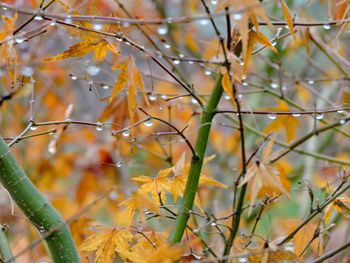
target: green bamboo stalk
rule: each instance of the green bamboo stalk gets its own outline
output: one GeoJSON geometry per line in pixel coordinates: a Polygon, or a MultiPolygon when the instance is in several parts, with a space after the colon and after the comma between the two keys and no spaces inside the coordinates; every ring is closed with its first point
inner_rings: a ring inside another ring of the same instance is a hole
{"type": "Polygon", "coordinates": [[[184,233],[188,221],[190,217],[189,209],[190,211],[192,209],[197,189],[204,158],[208,141],[211,126],[213,117],[218,104],[223,93],[223,90],[221,82],[223,76],[220,74],[217,79],[215,85],[205,108],[203,112],[195,146],[194,150],[195,150],[196,155],[192,156],[191,164],[189,173],[183,198],[181,202],[181,207],[177,215],[175,223],[169,238],[170,242],[174,244],[180,242],[184,233]]]}
{"type": "Polygon", "coordinates": [[[79,262],[79,257],[77,252],[69,229],[64,219],[60,214],[39,191],[30,180],[18,163],[10,149],[1,136],[0,137],[0,182],[7,190],[10,194],[12,198],[34,226],[38,229],[41,234],[46,241],[52,257],[53,262],[68,263],[72,263],[79,262]]]}
{"type": "Polygon", "coordinates": [[[4,228],[1,224],[0,227],[0,261],[2,262],[11,263],[15,263],[12,252],[7,239],[4,228]]]}

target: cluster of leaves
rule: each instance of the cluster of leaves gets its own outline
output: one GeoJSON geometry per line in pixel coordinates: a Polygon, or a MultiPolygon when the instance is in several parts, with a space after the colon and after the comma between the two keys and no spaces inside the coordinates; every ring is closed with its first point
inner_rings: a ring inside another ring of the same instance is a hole
{"type": "MultiPolygon", "coordinates": [[[[350,164],[348,115],[343,109],[350,101],[346,57],[349,53],[343,33],[347,30],[347,20],[350,4],[346,1],[306,1],[302,4],[281,0],[268,6],[257,0],[181,1],[186,7],[181,10],[171,1],[123,1],[93,0],[81,5],[59,0],[50,2],[46,12],[36,12],[46,1],[27,1],[25,10],[14,0],[4,1],[0,35],[0,55],[1,135],[17,142],[12,149],[34,183],[67,219],[83,262],[172,262],[180,257],[182,261],[205,260],[219,261],[221,254],[230,258],[231,262],[280,262],[284,260],[300,262],[321,256],[344,241],[350,209],[349,190],[338,194],[348,177],[343,167],[350,164]],[[218,108],[225,112],[213,122],[207,154],[204,160],[192,211],[186,211],[191,217],[183,244],[173,246],[168,239],[187,186],[192,162],[198,156],[191,156],[199,127],[199,117],[218,76],[222,76],[223,97],[218,108]],[[237,216],[241,217],[240,235],[236,237],[230,255],[223,254],[237,216]],[[198,14],[204,15],[207,6],[211,17],[220,30],[213,35],[211,21],[206,19],[196,22],[198,14]],[[311,27],[315,18],[334,21],[334,28],[311,27]],[[246,185],[249,189],[243,199],[243,215],[236,215],[235,205],[240,202],[239,194],[246,185]],[[228,17],[233,24],[224,26],[220,20],[227,10],[232,13],[228,17]],[[310,218],[305,224],[299,215],[307,216],[323,212],[321,219],[310,218]],[[184,16],[167,19],[172,7],[184,16]],[[220,42],[225,33],[230,42],[222,46],[220,42]],[[250,156],[249,161],[242,163],[243,155],[250,156]],[[26,130],[28,121],[34,125],[26,130]],[[279,23],[286,26],[275,30],[279,23]],[[327,64],[327,70],[318,65],[327,64]],[[158,23],[141,23],[154,20],[158,23]],[[233,117],[225,113],[236,113],[233,117]]],[[[28,261],[48,258],[44,247],[28,245],[38,236],[7,201],[0,202],[0,222],[10,224],[10,243],[15,255],[25,249],[18,260],[28,261]]],[[[344,252],[337,259],[350,260],[344,252]]],[[[0,191],[1,198],[7,200],[6,191],[0,191]]]]}

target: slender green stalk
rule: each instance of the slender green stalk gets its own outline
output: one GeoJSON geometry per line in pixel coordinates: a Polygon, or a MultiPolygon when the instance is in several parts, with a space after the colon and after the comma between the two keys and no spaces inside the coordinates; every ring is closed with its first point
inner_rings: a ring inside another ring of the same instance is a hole
{"type": "Polygon", "coordinates": [[[27,217],[32,224],[36,227],[45,239],[54,262],[66,263],[72,263],[79,262],[79,258],[71,235],[68,227],[64,219],[59,213],[39,191],[32,183],[16,160],[10,149],[0,135],[0,182],[7,190],[10,194],[12,198],[27,217]]]}
{"type": "Polygon", "coordinates": [[[4,227],[0,225],[0,261],[2,262],[11,263],[15,263],[15,260],[13,259],[13,255],[7,239],[4,229],[4,227]]]}
{"type": "Polygon", "coordinates": [[[189,174],[187,181],[185,190],[180,209],[177,215],[176,221],[169,238],[170,242],[177,243],[181,241],[182,237],[187,225],[190,215],[189,210],[191,210],[193,206],[194,201],[197,190],[199,179],[202,167],[207,145],[211,126],[213,117],[218,104],[223,92],[221,81],[223,76],[221,74],[217,79],[213,90],[210,96],[207,104],[203,112],[195,146],[194,150],[195,150],[196,155],[192,156],[191,164],[189,174]]]}

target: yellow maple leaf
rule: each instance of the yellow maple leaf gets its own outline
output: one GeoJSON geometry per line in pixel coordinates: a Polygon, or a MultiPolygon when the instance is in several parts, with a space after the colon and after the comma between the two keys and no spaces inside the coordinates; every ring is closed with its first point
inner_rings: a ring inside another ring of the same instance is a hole
{"type": "MultiPolygon", "coordinates": [[[[44,59],[47,61],[60,60],[65,59],[71,57],[75,57],[82,56],[91,52],[94,51],[93,59],[97,64],[103,61],[107,53],[107,49],[117,55],[120,53],[117,48],[102,36],[96,32],[88,32],[74,29],[73,31],[71,27],[67,27],[70,32],[74,34],[78,35],[85,40],[79,42],[73,45],[66,50],[56,56],[44,59]]],[[[93,29],[93,23],[85,21],[75,22],[84,27],[93,29]]],[[[57,2],[67,9],[71,9],[68,5],[64,4],[61,0],[57,2]]],[[[99,15],[96,8],[93,6],[91,6],[94,15],[99,15]]],[[[102,31],[109,31],[109,27],[107,24],[102,27],[102,31]]],[[[71,13],[74,15],[80,15],[80,12],[74,11],[71,13]]]]}
{"type": "MultiPolygon", "coordinates": [[[[316,221],[312,221],[305,225],[302,229],[297,232],[291,241],[294,242],[294,252],[298,255],[300,254],[312,238],[315,232],[315,230],[317,226],[317,222],[316,221]]],[[[299,226],[302,221],[301,219],[283,219],[278,222],[278,226],[279,225],[285,230],[284,234],[288,234],[294,230],[295,228],[299,226]]],[[[315,239],[311,244],[311,248],[315,251],[318,251],[319,248],[318,243],[315,239]]]]}
{"type": "MultiPolygon", "coordinates": [[[[285,115],[278,115],[275,120],[274,120],[264,129],[264,133],[268,133],[272,131],[276,131],[281,129],[285,129],[287,140],[288,143],[292,141],[294,138],[296,134],[296,126],[301,124],[298,118],[292,115],[287,114],[285,115]]],[[[277,111],[289,111],[290,109],[287,103],[283,101],[280,100],[276,103],[278,103],[278,107],[274,107],[266,108],[266,110],[277,111]]]]}
{"type": "Polygon", "coordinates": [[[112,228],[114,229],[108,229],[102,232],[95,233],[86,238],[82,244],[79,249],[80,252],[95,252],[96,257],[95,259],[95,263],[113,263],[114,259],[116,255],[115,251],[117,251],[120,256],[125,257],[125,255],[128,255],[130,249],[129,240],[134,236],[125,229],[112,228]]]}
{"type": "Polygon", "coordinates": [[[149,104],[145,91],[143,82],[141,74],[135,63],[135,58],[132,55],[125,57],[116,63],[111,69],[117,69],[121,70],[117,78],[117,80],[113,88],[113,91],[110,97],[111,102],[115,96],[122,90],[125,85],[128,90],[128,109],[130,121],[132,125],[135,121],[136,99],[137,86],[139,86],[143,95],[144,100],[147,105],[149,104]]]}
{"type": "Polygon", "coordinates": [[[141,192],[135,191],[133,191],[131,197],[120,203],[120,206],[127,206],[127,207],[124,211],[122,216],[121,217],[127,225],[131,225],[134,214],[135,209],[137,208],[140,212],[141,219],[145,217],[143,211],[144,208],[154,212],[160,215],[161,213],[160,209],[154,201],[146,195],[141,192]]]}
{"type": "MultiPolygon", "coordinates": [[[[173,196],[175,204],[176,203],[178,196],[182,196],[184,192],[190,167],[190,162],[185,163],[185,151],[174,166],[165,170],[160,171],[155,178],[144,176],[139,177],[132,179],[143,183],[141,186],[139,191],[146,193],[151,193],[153,199],[157,202],[159,202],[159,194],[164,202],[166,197],[164,191],[170,192],[173,196]],[[168,176],[172,170],[172,176],[168,176]]],[[[229,187],[203,174],[201,174],[199,181],[199,185],[207,184],[225,188],[229,187]]],[[[203,165],[214,158],[215,158],[215,154],[211,156],[207,157],[203,160],[203,165]]],[[[195,205],[201,209],[200,201],[197,195],[195,198],[195,205]]]]}
{"type": "Polygon", "coordinates": [[[288,192],[283,185],[280,177],[280,173],[273,164],[270,164],[270,162],[278,152],[272,153],[272,149],[274,141],[274,137],[265,147],[260,160],[256,162],[248,168],[247,172],[243,180],[240,184],[240,187],[246,183],[250,183],[251,187],[250,196],[250,201],[249,214],[250,214],[255,201],[261,188],[265,185],[276,189],[284,194],[289,197],[290,196],[288,192]]]}
{"type": "Polygon", "coordinates": [[[333,208],[343,215],[344,217],[349,218],[350,218],[350,198],[348,197],[338,197],[330,204],[325,208],[324,213],[324,218],[326,225],[328,222],[331,214],[332,208],[333,208]]]}

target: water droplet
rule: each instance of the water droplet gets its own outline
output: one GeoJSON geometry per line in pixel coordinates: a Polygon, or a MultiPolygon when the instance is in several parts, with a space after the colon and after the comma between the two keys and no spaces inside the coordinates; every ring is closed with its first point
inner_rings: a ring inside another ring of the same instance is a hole
{"type": "Polygon", "coordinates": [[[195,98],[191,98],[191,103],[193,104],[197,104],[198,103],[196,99],[195,98]]]}
{"type": "Polygon", "coordinates": [[[157,96],[153,94],[150,94],[149,97],[150,101],[155,101],[157,98],[157,96]]]}
{"type": "Polygon", "coordinates": [[[49,25],[52,26],[56,26],[56,21],[52,20],[49,25]]]}
{"type": "Polygon", "coordinates": [[[15,38],[15,42],[18,44],[20,44],[24,42],[26,38],[23,36],[18,36],[20,37],[15,38]]]}
{"type": "Polygon", "coordinates": [[[293,115],[291,116],[298,117],[302,115],[298,113],[294,113],[295,114],[291,114],[293,115]]]}
{"type": "Polygon", "coordinates": [[[343,119],[342,119],[338,122],[343,125],[343,123],[344,125],[346,121],[343,119]]]}
{"type": "Polygon", "coordinates": [[[238,98],[241,99],[243,98],[243,95],[242,94],[238,94],[238,98]]]}
{"type": "Polygon", "coordinates": [[[202,19],[201,21],[200,19],[200,24],[203,25],[207,25],[209,22],[209,20],[207,19],[202,19]]]}
{"type": "Polygon", "coordinates": [[[285,248],[285,251],[294,251],[295,245],[294,243],[289,243],[285,246],[284,250],[285,248]]]}
{"type": "Polygon", "coordinates": [[[341,110],[337,110],[337,113],[341,114],[344,113],[344,110],[340,109],[341,110]]]}
{"type": "Polygon", "coordinates": [[[41,15],[36,15],[34,18],[34,20],[40,21],[44,19],[43,18],[41,15]]]}
{"type": "Polygon", "coordinates": [[[329,24],[324,24],[323,27],[326,31],[327,30],[331,29],[331,25],[329,24]]]}
{"type": "Polygon", "coordinates": [[[44,231],[44,227],[42,226],[39,227],[39,232],[43,233],[44,231]]]}
{"type": "Polygon", "coordinates": [[[150,117],[148,120],[144,122],[145,126],[150,127],[153,125],[153,121],[150,117]]]}
{"type": "Polygon", "coordinates": [[[226,93],[224,96],[224,99],[229,100],[230,100],[230,96],[226,93]]]}
{"type": "Polygon", "coordinates": [[[239,259],[238,257],[238,262],[243,263],[248,262],[248,258],[246,257],[240,257],[239,259]]]}
{"type": "Polygon", "coordinates": [[[115,191],[113,191],[109,193],[109,198],[112,200],[116,200],[118,196],[118,193],[115,191]]]}
{"type": "Polygon", "coordinates": [[[103,85],[102,88],[106,90],[110,88],[109,87],[108,85],[103,85]]]}
{"type": "Polygon", "coordinates": [[[130,26],[130,23],[128,22],[124,22],[123,21],[122,26],[126,28],[130,26]]]}
{"type": "Polygon", "coordinates": [[[215,224],[217,223],[213,222],[212,221],[211,226],[215,227],[217,225],[215,224]]]}
{"type": "Polygon", "coordinates": [[[165,48],[169,49],[171,46],[169,44],[165,43],[164,46],[165,48]]]}
{"type": "Polygon", "coordinates": [[[97,75],[100,71],[100,68],[94,65],[90,65],[86,68],[86,72],[90,75],[93,76],[97,75]]]}
{"type": "Polygon", "coordinates": [[[180,52],[179,56],[180,58],[184,58],[184,54],[181,54],[180,52]]]}
{"type": "Polygon", "coordinates": [[[289,26],[287,25],[284,27],[287,29],[289,29],[289,26]]]}
{"type": "Polygon", "coordinates": [[[282,88],[283,91],[287,91],[287,87],[283,85],[282,88]]]}
{"type": "Polygon", "coordinates": [[[74,74],[70,74],[70,78],[73,80],[77,80],[77,76],[74,74]]]}
{"type": "Polygon", "coordinates": [[[28,66],[23,66],[25,67],[22,67],[21,71],[22,75],[29,77],[33,75],[34,74],[34,70],[33,68],[28,66]]]}
{"type": "Polygon", "coordinates": [[[272,42],[272,46],[276,46],[277,42],[272,42]]]}
{"type": "Polygon", "coordinates": [[[33,131],[37,129],[39,127],[37,126],[32,126],[31,125],[30,130],[34,130],[33,131]]]}
{"type": "Polygon", "coordinates": [[[270,113],[267,115],[269,119],[274,120],[278,117],[277,116],[275,113],[270,113]]]}
{"type": "Polygon", "coordinates": [[[122,135],[126,137],[130,135],[130,130],[128,129],[124,131],[123,130],[122,135]]]}
{"type": "Polygon", "coordinates": [[[162,93],[161,97],[163,100],[167,99],[167,95],[163,94],[162,93]]]}
{"type": "Polygon", "coordinates": [[[248,86],[248,83],[245,81],[243,81],[242,84],[244,86],[248,86]]]}
{"type": "Polygon", "coordinates": [[[48,147],[48,152],[51,154],[55,154],[56,152],[56,150],[55,143],[50,143],[48,147]]]}
{"type": "Polygon", "coordinates": [[[6,10],[5,11],[9,9],[5,6],[2,6],[2,10],[6,10]]]}
{"type": "Polygon", "coordinates": [[[101,30],[103,28],[103,24],[98,23],[94,23],[93,26],[94,29],[97,30],[101,30]]]}
{"type": "Polygon", "coordinates": [[[72,15],[67,15],[64,21],[66,23],[72,23],[73,22],[71,16],[72,15]]]}
{"type": "Polygon", "coordinates": [[[320,120],[324,118],[324,114],[322,113],[317,113],[316,115],[316,119],[320,120]]]}
{"type": "Polygon", "coordinates": [[[180,60],[173,60],[173,63],[176,65],[180,64],[180,60]]]}
{"type": "Polygon", "coordinates": [[[192,61],[188,61],[188,64],[194,64],[194,62],[192,61]]]}
{"type": "Polygon", "coordinates": [[[308,84],[312,85],[316,82],[314,80],[310,80],[309,79],[308,84]]]}
{"type": "Polygon", "coordinates": [[[207,70],[205,70],[204,74],[205,72],[205,75],[209,76],[213,73],[211,71],[207,70]]]}
{"type": "Polygon", "coordinates": [[[68,124],[72,122],[72,120],[68,118],[64,120],[66,121],[65,122],[68,124]]]}
{"type": "Polygon", "coordinates": [[[278,88],[279,85],[277,83],[273,82],[270,84],[271,88],[275,89],[278,88]]]}
{"type": "Polygon", "coordinates": [[[234,13],[236,14],[232,14],[234,15],[232,16],[234,20],[238,20],[242,19],[242,14],[240,13],[234,13]]]}
{"type": "Polygon", "coordinates": [[[102,131],[103,129],[102,125],[103,126],[104,125],[100,122],[98,122],[96,126],[96,130],[98,131],[102,131]]]}
{"type": "Polygon", "coordinates": [[[157,31],[160,35],[164,35],[168,33],[168,26],[166,25],[158,25],[157,27],[157,31]]]}
{"type": "Polygon", "coordinates": [[[214,5],[216,5],[218,1],[216,0],[211,0],[211,4],[214,5]]]}

